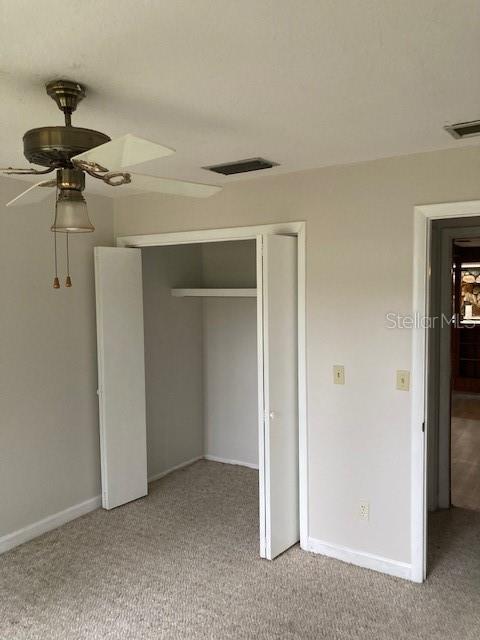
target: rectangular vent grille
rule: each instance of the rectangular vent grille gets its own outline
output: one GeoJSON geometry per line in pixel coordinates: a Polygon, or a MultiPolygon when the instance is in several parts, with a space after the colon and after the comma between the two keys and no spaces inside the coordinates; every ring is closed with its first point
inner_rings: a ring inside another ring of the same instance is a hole
{"type": "Polygon", "coordinates": [[[445,130],[449,132],[454,138],[458,139],[477,136],[480,135],[480,120],[468,122],[455,124],[446,126],[445,130]]]}
{"type": "Polygon", "coordinates": [[[274,166],[278,166],[278,164],[261,158],[254,158],[207,167],[203,167],[204,169],[225,175],[229,175],[260,170],[271,168],[274,166]]]}

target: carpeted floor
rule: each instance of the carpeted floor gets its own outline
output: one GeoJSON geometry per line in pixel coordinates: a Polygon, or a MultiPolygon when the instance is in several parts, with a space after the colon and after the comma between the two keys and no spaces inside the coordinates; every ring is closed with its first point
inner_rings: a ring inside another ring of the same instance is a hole
{"type": "Polygon", "coordinates": [[[130,640],[189,639],[368,640],[422,639],[435,640],[478,640],[480,633],[480,514],[456,509],[431,516],[431,574],[426,584],[418,585],[304,552],[296,546],[272,563],[258,559],[257,473],[248,469],[202,461],[152,484],[150,496],[110,512],[99,510],[24,545],[0,557],[0,640],[130,640]]]}

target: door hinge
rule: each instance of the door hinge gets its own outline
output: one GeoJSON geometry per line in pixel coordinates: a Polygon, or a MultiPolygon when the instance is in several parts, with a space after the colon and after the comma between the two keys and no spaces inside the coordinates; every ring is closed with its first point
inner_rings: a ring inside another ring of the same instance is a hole
{"type": "Polygon", "coordinates": [[[423,422],[422,425],[422,431],[424,434],[425,430],[425,422],[423,422]]]}

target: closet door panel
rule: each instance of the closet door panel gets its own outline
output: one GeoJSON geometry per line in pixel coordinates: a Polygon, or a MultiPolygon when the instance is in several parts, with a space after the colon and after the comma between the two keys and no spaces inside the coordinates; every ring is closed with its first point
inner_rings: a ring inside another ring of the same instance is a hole
{"type": "Polygon", "coordinates": [[[272,559],[299,541],[299,482],[298,459],[298,375],[297,352],[298,348],[297,329],[297,238],[286,236],[274,235],[264,237],[263,258],[264,386],[265,419],[264,436],[265,447],[264,456],[265,521],[265,556],[272,559]]]}
{"type": "Polygon", "coordinates": [[[146,495],[148,491],[147,485],[146,429],[142,268],[141,249],[97,247],[94,249],[97,317],[98,377],[102,484],[102,503],[104,508],[110,509],[146,495]]]}

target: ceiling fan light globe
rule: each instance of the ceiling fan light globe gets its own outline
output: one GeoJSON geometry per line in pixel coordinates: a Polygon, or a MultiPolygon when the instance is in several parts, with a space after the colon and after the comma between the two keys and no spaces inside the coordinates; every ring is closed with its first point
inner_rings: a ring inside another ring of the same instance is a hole
{"type": "Polygon", "coordinates": [[[70,190],[61,190],[56,205],[55,221],[51,228],[52,231],[63,233],[79,233],[92,232],[96,229],[91,222],[88,215],[87,205],[80,191],[70,190]]]}

